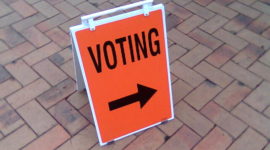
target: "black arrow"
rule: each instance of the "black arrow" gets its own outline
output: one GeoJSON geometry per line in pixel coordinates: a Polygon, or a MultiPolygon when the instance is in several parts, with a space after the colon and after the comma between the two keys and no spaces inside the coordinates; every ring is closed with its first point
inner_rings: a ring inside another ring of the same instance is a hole
{"type": "Polygon", "coordinates": [[[109,107],[110,112],[111,111],[125,106],[139,101],[140,103],[140,107],[143,108],[146,103],[147,103],[157,90],[152,88],[147,87],[139,84],[137,84],[137,86],[138,92],[134,94],[129,95],[125,97],[112,101],[108,103],[109,107]]]}

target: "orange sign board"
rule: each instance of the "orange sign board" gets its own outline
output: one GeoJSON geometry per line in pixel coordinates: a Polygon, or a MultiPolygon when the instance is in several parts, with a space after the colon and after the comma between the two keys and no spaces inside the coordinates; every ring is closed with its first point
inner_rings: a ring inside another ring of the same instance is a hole
{"type": "Polygon", "coordinates": [[[77,44],[79,55],[88,90],[93,112],[101,143],[106,143],[119,138],[156,124],[173,118],[172,104],[170,87],[168,61],[166,42],[166,37],[164,19],[164,9],[158,9],[150,12],[149,16],[145,16],[141,14],[109,23],[100,25],[93,32],[88,28],[74,32],[75,38],[74,42],[77,44]]]}

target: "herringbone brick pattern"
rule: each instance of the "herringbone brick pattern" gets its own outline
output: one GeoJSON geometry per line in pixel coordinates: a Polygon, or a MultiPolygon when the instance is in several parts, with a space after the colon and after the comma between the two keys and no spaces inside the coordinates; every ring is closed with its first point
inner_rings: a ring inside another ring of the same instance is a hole
{"type": "Polygon", "coordinates": [[[99,146],[87,98],[85,92],[76,92],[75,85],[74,69],[69,34],[69,27],[80,23],[80,16],[134,2],[136,0],[0,0],[0,150],[15,150],[19,149],[28,150],[99,150],[106,149],[121,150],[152,150],[157,149],[164,150],[270,150],[270,9],[270,0],[156,0],[155,3],[163,3],[166,7],[168,39],[175,114],[175,119],[170,122],[131,136],[104,147],[99,146]]]}

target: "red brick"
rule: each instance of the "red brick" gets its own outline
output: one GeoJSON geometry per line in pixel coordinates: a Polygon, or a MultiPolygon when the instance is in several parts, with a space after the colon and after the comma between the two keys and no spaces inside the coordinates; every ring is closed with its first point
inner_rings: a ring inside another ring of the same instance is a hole
{"type": "Polygon", "coordinates": [[[55,85],[59,83],[67,78],[66,74],[63,72],[47,59],[43,61],[42,61],[39,63],[33,66],[34,69],[45,79],[52,85],[55,85]],[[49,70],[51,71],[48,71],[49,70]]]}
{"type": "Polygon", "coordinates": [[[0,53],[7,50],[8,48],[8,46],[2,41],[0,41],[0,53]]]}
{"type": "Polygon", "coordinates": [[[188,10],[180,6],[179,6],[172,2],[171,2],[167,4],[166,7],[167,11],[170,12],[175,15],[183,19],[186,19],[192,15],[192,13],[188,10]]]}
{"type": "Polygon", "coordinates": [[[101,5],[103,3],[107,1],[108,0],[91,0],[90,3],[97,5],[101,5]]]}
{"type": "Polygon", "coordinates": [[[15,80],[9,79],[11,80],[8,80],[0,84],[0,92],[1,90],[0,94],[0,98],[3,98],[7,96],[21,88],[21,87],[20,83],[15,80]]]}
{"type": "Polygon", "coordinates": [[[217,39],[211,35],[199,29],[197,29],[193,30],[193,31],[189,33],[189,36],[196,40],[196,41],[200,42],[200,44],[204,45],[209,48],[213,50],[214,50],[220,46],[221,44],[222,46],[222,42],[217,39]]]}
{"type": "Polygon", "coordinates": [[[270,40],[266,39],[263,37],[257,34],[246,29],[245,29],[241,31],[237,34],[237,35],[242,38],[246,40],[251,43],[255,44],[256,46],[260,47],[265,50],[269,49],[270,47],[270,40]]]}
{"type": "Polygon", "coordinates": [[[206,78],[222,87],[225,87],[232,82],[233,79],[229,76],[223,72],[216,68],[212,66],[205,62],[202,62],[194,68],[196,72],[197,71],[198,72],[206,78]]]}
{"type": "Polygon", "coordinates": [[[230,134],[235,138],[236,138],[246,129],[247,125],[229,113],[215,103],[213,102],[211,102],[207,104],[201,111],[205,116],[211,120],[220,127],[230,134]]]}
{"type": "Polygon", "coordinates": [[[251,23],[248,27],[248,29],[258,34],[260,34],[266,29],[270,26],[270,16],[268,15],[262,14],[262,15],[251,23]]]}
{"type": "Polygon", "coordinates": [[[231,19],[232,18],[237,15],[237,14],[238,13],[233,10],[227,7],[222,5],[217,2],[213,2],[211,3],[206,7],[209,9],[217,13],[218,13],[218,14],[231,19]]]}
{"type": "Polygon", "coordinates": [[[3,17],[1,17],[0,22],[0,27],[4,27],[12,24],[22,19],[22,18],[18,13],[14,12],[12,13],[11,13],[3,17]]]}
{"type": "Polygon", "coordinates": [[[96,131],[94,127],[91,124],[74,136],[69,140],[59,147],[57,150],[84,150],[88,149],[93,146],[97,141],[98,140],[96,135],[96,131]]]}
{"type": "Polygon", "coordinates": [[[23,32],[21,32],[24,37],[34,45],[37,47],[40,47],[48,43],[49,42],[51,41],[47,38],[47,37],[34,27],[31,27],[27,29],[22,31],[23,32]]]}
{"type": "Polygon", "coordinates": [[[238,37],[234,35],[229,32],[222,29],[220,29],[216,31],[213,35],[217,38],[223,41],[229,45],[239,50],[240,50],[247,46],[248,44],[247,42],[238,37]]]}
{"type": "Polygon", "coordinates": [[[83,0],[75,0],[77,1],[71,0],[67,0],[68,2],[75,6],[76,5],[80,4],[81,3],[85,1],[83,0]]]}
{"type": "Polygon", "coordinates": [[[244,4],[249,5],[250,5],[256,1],[257,0],[240,0],[238,1],[244,4]]]}
{"type": "Polygon", "coordinates": [[[255,8],[256,8],[256,9],[261,11],[265,13],[266,14],[270,15],[270,8],[268,4],[270,3],[266,3],[269,1],[265,1],[265,3],[258,1],[257,1],[251,6],[255,8]]]}
{"type": "Polygon", "coordinates": [[[243,67],[247,68],[249,66],[259,57],[265,52],[264,50],[254,45],[251,44],[249,45],[245,48],[232,59],[233,61],[243,67]]]}
{"type": "Polygon", "coordinates": [[[160,147],[160,150],[189,150],[193,147],[199,142],[200,138],[200,136],[199,136],[190,129],[188,127],[184,126],[179,130],[171,137],[170,138],[167,142],[160,147]]]}
{"type": "Polygon", "coordinates": [[[80,113],[89,121],[93,124],[94,124],[94,121],[93,116],[91,111],[90,106],[91,105],[87,104],[80,109],[80,113]]]}
{"type": "Polygon", "coordinates": [[[166,135],[171,136],[184,124],[176,118],[174,118],[174,119],[167,122],[158,126],[158,128],[162,130],[166,135]]]}
{"type": "Polygon", "coordinates": [[[182,19],[175,15],[171,14],[168,16],[167,15],[166,21],[166,25],[167,31],[169,31],[182,22],[183,22],[183,19],[182,19]]]}
{"type": "Polygon", "coordinates": [[[48,18],[52,17],[53,16],[54,16],[59,13],[59,11],[55,9],[55,8],[45,1],[41,1],[36,3],[33,5],[40,13],[41,13],[48,18]]]}
{"type": "Polygon", "coordinates": [[[71,52],[70,48],[67,48],[49,57],[50,61],[51,61],[58,66],[62,65],[63,64],[69,60],[73,58],[72,52],[71,52]]]}
{"type": "Polygon", "coordinates": [[[206,22],[200,26],[201,29],[209,33],[213,33],[214,32],[225,24],[225,23],[229,20],[221,16],[217,15],[216,15],[210,19],[206,22]]]}
{"type": "Polygon", "coordinates": [[[270,8],[268,4],[269,4],[269,1],[267,0],[260,0],[262,1],[257,1],[254,3],[253,3],[252,7],[256,8],[256,9],[261,11],[265,13],[266,14],[270,15],[270,13],[269,8],[270,8]]]}
{"type": "Polygon", "coordinates": [[[260,63],[261,62],[269,66],[270,66],[270,51],[268,51],[261,57],[260,57],[259,61],[260,59],[260,63]]]}
{"type": "Polygon", "coordinates": [[[230,61],[226,63],[221,69],[228,74],[233,77],[247,85],[249,87],[254,88],[263,80],[257,76],[249,71],[230,61]]]}
{"type": "Polygon", "coordinates": [[[40,61],[57,52],[61,50],[61,48],[54,43],[52,42],[48,44],[27,55],[23,58],[25,62],[29,65],[33,65],[40,61]]]}
{"type": "MultiPolygon", "coordinates": [[[[90,2],[86,1],[87,2],[83,2],[76,6],[76,7],[86,14],[90,14],[95,13],[101,11],[99,9],[94,6],[95,5],[90,4],[90,2]]],[[[73,0],[71,1],[75,2],[73,0]]]]}
{"type": "Polygon", "coordinates": [[[185,54],[187,51],[185,48],[183,48],[180,46],[176,44],[172,45],[169,49],[169,54],[170,58],[169,56],[170,62],[170,63],[176,60],[185,54]]]}
{"type": "Polygon", "coordinates": [[[170,47],[176,43],[172,42],[174,41],[168,40],[167,41],[168,45],[167,43],[168,47],[170,47]]]}
{"type": "Polygon", "coordinates": [[[246,27],[247,25],[251,23],[253,19],[244,15],[242,15],[240,14],[236,16],[227,23],[224,27],[224,29],[233,33],[237,33],[238,32],[242,29],[246,27]]]}
{"type": "Polygon", "coordinates": [[[112,150],[118,150],[123,149],[129,144],[137,137],[133,135],[126,137],[125,138],[118,141],[114,143],[108,145],[102,146],[101,146],[98,144],[97,144],[92,148],[90,149],[93,150],[109,150],[107,149],[112,150]]]}
{"type": "Polygon", "coordinates": [[[214,0],[193,0],[196,2],[201,5],[206,6],[214,0]]]}
{"type": "Polygon", "coordinates": [[[7,80],[11,78],[11,74],[6,70],[4,66],[0,65],[0,84],[7,80]]]}
{"type": "Polygon", "coordinates": [[[101,2],[103,1],[107,1],[105,0],[93,0],[96,2],[91,2],[93,1],[89,2],[95,5],[97,5],[97,3],[101,3],[103,4],[99,4],[98,7],[100,10],[106,10],[114,8],[115,6],[109,2],[101,2]]]}
{"type": "Polygon", "coordinates": [[[39,79],[35,81],[28,85],[11,95],[12,96],[7,97],[7,101],[15,108],[17,108],[24,104],[33,99],[37,96],[49,89],[50,87],[43,79],[39,79]],[[19,102],[18,100],[19,98],[19,102]]]}
{"type": "Polygon", "coordinates": [[[175,75],[188,83],[192,86],[195,87],[197,86],[205,80],[204,78],[197,73],[180,62],[179,61],[175,61],[171,66],[171,72],[175,74],[175,75]]]}
{"type": "Polygon", "coordinates": [[[192,2],[190,3],[186,5],[185,4],[185,8],[189,10],[199,16],[205,19],[209,19],[214,16],[214,13],[209,10],[206,8],[199,5],[195,3],[192,2]]]}
{"type": "Polygon", "coordinates": [[[63,0],[45,0],[48,2],[53,5],[57,4],[58,3],[65,1],[63,0]]]}
{"type": "Polygon", "coordinates": [[[12,25],[12,27],[18,31],[22,31],[35,25],[41,22],[46,19],[44,16],[39,13],[33,15],[29,17],[27,17],[27,18],[20,21],[12,25]]]}
{"type": "Polygon", "coordinates": [[[174,82],[172,86],[172,90],[173,96],[174,104],[178,103],[183,98],[193,89],[191,86],[179,79],[179,81],[178,79],[175,83],[174,82]]]}
{"type": "Polygon", "coordinates": [[[270,108],[269,106],[266,110],[265,108],[264,114],[268,117],[270,117],[270,108]]]}
{"type": "Polygon", "coordinates": [[[216,2],[222,5],[224,5],[224,6],[229,4],[235,0],[216,0],[216,2]]]}
{"type": "Polygon", "coordinates": [[[46,20],[45,21],[38,24],[36,26],[41,32],[45,32],[55,27],[56,27],[61,24],[67,21],[68,19],[65,15],[61,14],[59,14],[55,16],[46,20]]]}
{"type": "Polygon", "coordinates": [[[259,62],[257,62],[255,63],[248,69],[257,75],[268,81],[270,81],[270,67],[267,66],[259,62]]]}
{"type": "Polygon", "coordinates": [[[197,42],[186,35],[175,29],[173,29],[169,31],[168,34],[168,38],[170,39],[181,46],[185,48],[190,49],[194,48],[198,43],[199,42],[197,42]]]}
{"type": "Polygon", "coordinates": [[[160,131],[156,128],[152,128],[148,130],[141,135],[125,148],[125,150],[131,150],[138,149],[142,150],[157,149],[160,145],[164,143],[165,139],[165,135],[160,131]]]}
{"type": "Polygon", "coordinates": [[[55,125],[56,125],[56,121],[48,114],[46,110],[45,110],[34,100],[32,100],[32,101],[21,107],[17,110],[18,112],[22,117],[37,134],[40,135],[44,133],[55,125]]]}
{"type": "Polygon", "coordinates": [[[229,146],[232,141],[231,137],[223,131],[217,127],[216,127],[193,149],[196,150],[224,150],[229,146]]]}
{"type": "Polygon", "coordinates": [[[64,48],[70,45],[71,43],[70,44],[70,39],[69,35],[64,32],[58,28],[53,28],[55,29],[52,29],[47,32],[46,33],[47,36],[57,44],[63,48],[64,48]]]}
{"type": "Polygon", "coordinates": [[[10,133],[22,125],[23,125],[24,122],[23,121],[20,117],[16,112],[16,111],[11,108],[5,101],[0,99],[0,131],[5,135],[9,134],[10,133]]]}
{"type": "Polygon", "coordinates": [[[24,17],[27,17],[32,15],[38,12],[31,6],[22,0],[19,0],[15,2],[10,4],[11,7],[20,14],[24,17]]]}
{"type": "Polygon", "coordinates": [[[32,141],[36,136],[32,130],[25,125],[19,129],[14,132],[2,140],[0,142],[0,146],[2,150],[17,150],[21,148],[27,144],[28,143],[32,141]]]}
{"type": "Polygon", "coordinates": [[[230,111],[237,105],[247,96],[248,96],[251,91],[251,89],[250,89],[243,84],[238,81],[236,81],[232,83],[217,96],[216,96],[214,100],[223,107],[227,110],[230,111]]]}
{"type": "Polygon", "coordinates": [[[73,105],[76,109],[80,109],[81,108],[86,104],[88,103],[88,98],[86,92],[84,91],[80,92],[78,91],[72,94],[72,95],[67,98],[67,101],[73,105]]]}
{"type": "Polygon", "coordinates": [[[270,102],[269,100],[270,92],[269,94],[270,87],[270,83],[266,81],[264,81],[261,85],[254,90],[244,101],[248,104],[254,108],[259,111],[262,111],[269,106],[270,102]]]}
{"type": "Polygon", "coordinates": [[[171,73],[170,74],[171,82],[172,84],[176,82],[175,81],[179,80],[178,79],[178,77],[177,77],[171,73]]]}
{"type": "Polygon", "coordinates": [[[251,108],[247,105],[245,103],[241,103],[231,112],[240,119],[242,120],[250,126],[254,128],[262,134],[266,136],[268,139],[270,136],[270,127],[269,129],[270,124],[270,120],[259,113],[251,108]]]}
{"type": "Polygon", "coordinates": [[[0,29],[0,39],[2,39],[4,41],[11,47],[18,46],[16,45],[20,44],[26,40],[19,34],[14,30],[13,29],[9,27],[5,27],[5,28],[0,29]]]}
{"type": "Polygon", "coordinates": [[[250,17],[254,19],[255,18],[259,16],[260,14],[261,13],[256,10],[241,3],[237,2],[234,2],[228,6],[233,9],[234,9],[234,10],[239,12],[240,13],[250,17]]]}
{"type": "Polygon", "coordinates": [[[0,17],[1,17],[13,11],[6,5],[6,4],[1,1],[0,4],[0,17]]]}
{"type": "Polygon", "coordinates": [[[83,117],[82,117],[80,113],[76,110],[69,104],[65,101],[61,101],[51,108],[50,107],[49,111],[55,118],[70,134],[74,135],[88,124],[88,121],[83,117]]]}
{"type": "Polygon", "coordinates": [[[109,2],[110,2],[116,6],[125,5],[123,4],[129,1],[127,0],[109,0],[109,2]]]}
{"type": "Polygon", "coordinates": [[[182,32],[187,34],[188,33],[203,23],[205,20],[200,17],[196,15],[194,15],[190,17],[184,21],[184,22],[177,26],[177,29],[181,31],[182,32]]]}
{"type": "Polygon", "coordinates": [[[206,118],[183,101],[180,101],[175,107],[175,114],[178,119],[191,128],[200,135],[203,136],[204,136],[210,131],[213,126],[213,123],[212,123],[206,118]]]}
{"type": "Polygon", "coordinates": [[[185,5],[191,1],[192,0],[173,0],[175,3],[181,6],[185,5]]]}
{"type": "Polygon", "coordinates": [[[263,150],[270,150],[270,142],[267,147],[266,145],[266,148],[263,150]]]}
{"type": "Polygon", "coordinates": [[[32,4],[38,2],[40,0],[24,0],[30,4],[32,4]]]}
{"type": "Polygon", "coordinates": [[[249,150],[257,150],[261,149],[267,144],[267,140],[262,136],[252,129],[250,127],[246,132],[231,145],[228,150],[238,150],[242,149],[249,150]]]}
{"type": "Polygon", "coordinates": [[[58,3],[55,5],[53,6],[55,7],[59,10],[65,15],[70,18],[72,18],[79,15],[80,13],[80,11],[76,8],[72,6],[72,5],[67,2],[63,1],[63,2],[58,3]]]}
{"type": "Polygon", "coordinates": [[[48,108],[60,101],[64,99],[74,92],[75,90],[75,86],[76,86],[74,81],[70,79],[68,79],[60,83],[54,87],[40,95],[37,99],[41,104],[42,105],[46,108],[48,108]]]}
{"type": "Polygon", "coordinates": [[[237,52],[237,50],[230,46],[226,44],[223,45],[216,50],[210,55],[206,58],[206,61],[214,66],[218,68],[220,67],[233,57],[237,52]]]}
{"type": "Polygon", "coordinates": [[[21,60],[19,60],[15,62],[10,64],[6,65],[7,70],[21,83],[24,85],[26,85],[37,79],[39,77],[25,62],[21,60]]]}
{"type": "Polygon", "coordinates": [[[186,96],[184,100],[191,105],[197,110],[199,110],[213,98],[221,91],[221,88],[218,86],[208,81],[205,81],[198,87],[194,90],[187,96],[186,96]]]}
{"type": "Polygon", "coordinates": [[[51,150],[56,148],[66,141],[70,136],[68,134],[61,126],[57,125],[46,133],[28,145],[22,150],[35,150],[37,149],[42,150],[51,150]]]}
{"type": "Polygon", "coordinates": [[[69,78],[70,77],[75,80],[76,80],[75,71],[74,64],[73,60],[71,60],[60,66],[60,67],[68,76],[69,74],[69,78]]]}
{"type": "Polygon", "coordinates": [[[67,21],[64,23],[60,25],[60,28],[66,32],[67,33],[69,33],[69,29],[71,26],[75,26],[76,25],[81,24],[81,19],[78,15],[78,17],[76,17],[67,21]]]}
{"type": "Polygon", "coordinates": [[[262,35],[263,36],[269,40],[270,40],[270,28],[269,28],[263,32],[262,35]]]}
{"type": "Polygon", "coordinates": [[[212,50],[204,46],[199,44],[199,45],[194,48],[191,50],[186,54],[182,57],[181,57],[180,61],[181,61],[188,66],[192,68],[193,67],[196,65],[212,52],[212,50]]]}

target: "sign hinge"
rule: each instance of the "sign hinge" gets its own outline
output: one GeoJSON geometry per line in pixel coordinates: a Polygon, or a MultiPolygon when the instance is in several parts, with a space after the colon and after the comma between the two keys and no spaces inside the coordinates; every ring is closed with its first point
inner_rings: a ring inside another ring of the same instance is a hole
{"type": "Polygon", "coordinates": [[[93,18],[89,18],[91,19],[88,19],[88,23],[91,31],[94,31],[95,29],[95,23],[93,18]]]}

